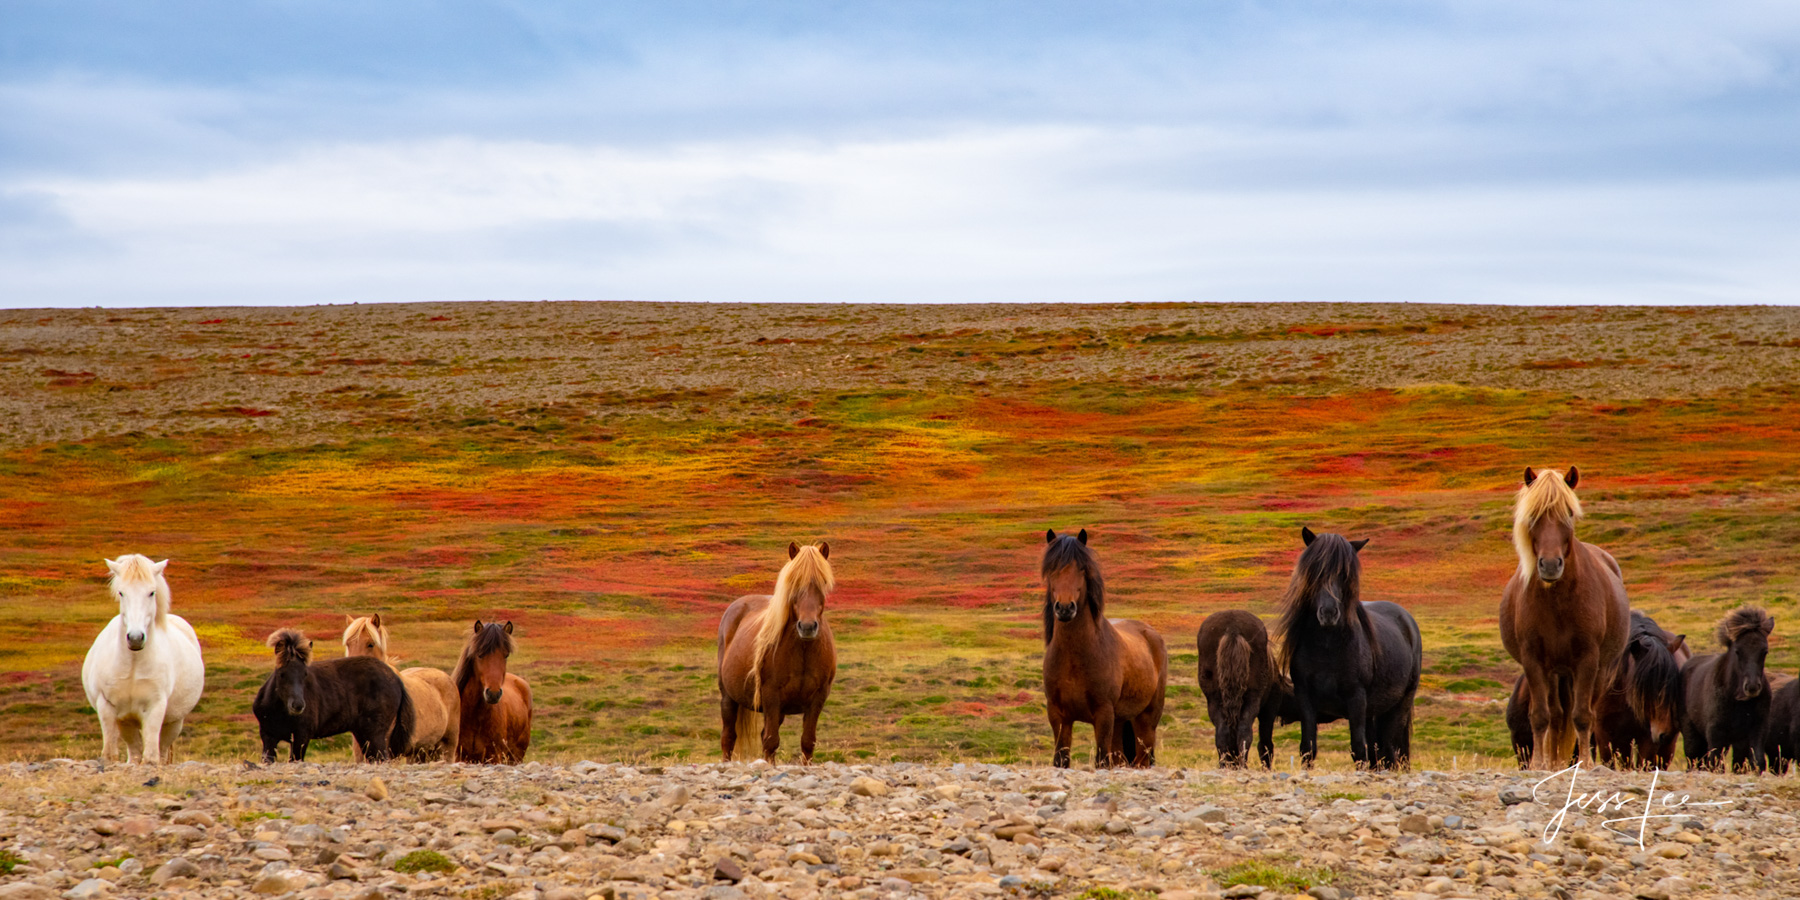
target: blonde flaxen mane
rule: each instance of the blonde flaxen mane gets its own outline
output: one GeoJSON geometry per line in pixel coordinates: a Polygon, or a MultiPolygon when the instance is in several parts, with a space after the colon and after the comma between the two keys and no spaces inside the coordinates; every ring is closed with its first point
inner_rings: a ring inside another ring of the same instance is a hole
{"type": "Polygon", "coordinates": [[[1532,577],[1536,566],[1536,559],[1531,543],[1530,530],[1537,522],[1547,516],[1557,516],[1572,524],[1583,515],[1581,504],[1573,489],[1568,487],[1561,472],[1546,469],[1537,471],[1533,482],[1520,488],[1515,502],[1513,540],[1519,560],[1519,577],[1528,579],[1532,577]]]}
{"type": "Polygon", "coordinates": [[[378,652],[373,655],[378,659],[391,662],[388,658],[388,631],[384,624],[379,623],[379,617],[347,617],[348,623],[342,637],[342,642],[348,652],[353,640],[366,633],[370,636],[378,652]]]}
{"type": "Polygon", "coordinates": [[[819,590],[821,597],[828,596],[835,586],[831,565],[816,545],[799,546],[798,551],[781,570],[760,627],[753,641],[749,679],[754,690],[753,705],[760,710],[760,671],[762,662],[778,643],[792,616],[793,601],[796,594],[809,588],[819,590]]]}

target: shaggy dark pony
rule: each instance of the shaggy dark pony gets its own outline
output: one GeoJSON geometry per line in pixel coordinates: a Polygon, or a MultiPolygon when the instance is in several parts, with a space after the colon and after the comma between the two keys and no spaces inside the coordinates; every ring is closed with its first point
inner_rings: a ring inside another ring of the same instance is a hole
{"type": "Polygon", "coordinates": [[[349,733],[357,740],[369,761],[384,761],[392,757],[395,749],[409,747],[415,714],[399,676],[385,663],[371,657],[346,657],[311,663],[312,642],[296,630],[280,629],[266,639],[274,652],[276,667],[259,690],[252,707],[259,724],[264,763],[273,763],[278,743],[288,741],[291,761],[303,761],[309,741],[349,733]]]}
{"type": "Polygon", "coordinates": [[[1400,768],[1409,763],[1412,707],[1422,667],[1422,639],[1416,622],[1401,606],[1385,601],[1364,603],[1360,597],[1360,550],[1368,541],[1351,542],[1336,534],[1317,535],[1303,527],[1303,549],[1283,602],[1284,608],[1276,630],[1282,641],[1277,665],[1289,674],[1302,728],[1300,758],[1309,766],[1317,755],[1317,726],[1323,717],[1343,717],[1350,727],[1352,756],[1358,766],[1400,768]]]}
{"type": "Polygon", "coordinates": [[[1244,610],[1229,610],[1208,615],[1197,632],[1198,683],[1207,702],[1208,716],[1214,727],[1215,746],[1222,767],[1246,767],[1255,725],[1267,697],[1276,686],[1277,679],[1266,627],[1258,617],[1244,610]]]}
{"type": "Polygon", "coordinates": [[[1683,667],[1685,708],[1682,732],[1684,752],[1692,766],[1716,770],[1722,767],[1725,749],[1732,750],[1732,771],[1766,770],[1764,751],[1771,701],[1764,665],[1775,620],[1760,608],[1742,607],[1728,614],[1719,624],[1714,635],[1725,652],[1696,656],[1683,667]]]}

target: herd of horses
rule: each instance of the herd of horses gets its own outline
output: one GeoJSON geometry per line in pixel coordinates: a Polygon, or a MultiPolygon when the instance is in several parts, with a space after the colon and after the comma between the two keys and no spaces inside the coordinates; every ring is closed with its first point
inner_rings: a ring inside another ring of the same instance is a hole
{"type": "MultiPolygon", "coordinates": [[[[1552,770],[1591,757],[1609,765],[1668,768],[1678,734],[1691,766],[1720,768],[1729,749],[1733,769],[1782,770],[1800,755],[1800,679],[1764,671],[1773,618],[1752,606],[1734,610],[1716,628],[1720,653],[1698,655],[1628,602],[1620,565],[1607,551],[1576,538],[1578,471],[1526,470],[1514,507],[1513,540],[1520,564],[1504,588],[1498,617],[1503,647],[1522,667],[1505,712],[1521,767],[1552,770]]],[[[1299,759],[1310,767],[1318,755],[1318,725],[1346,721],[1352,759],[1358,767],[1400,769],[1410,762],[1413,707],[1425,655],[1420,628],[1404,607],[1360,597],[1362,541],[1301,528],[1302,547],[1272,635],[1261,618],[1243,609],[1213,613],[1199,627],[1197,673],[1222,766],[1248,766],[1253,741],[1262,766],[1272,766],[1274,725],[1300,723],[1299,759]]],[[[342,658],[313,660],[311,639],[291,628],[269,635],[275,665],[253,701],[266,763],[286,741],[290,760],[303,760],[309,741],[348,733],[357,759],[518,763],[530,748],[531,686],[505,666],[515,647],[512,624],[476,621],[453,671],[392,665],[387,630],[378,614],[348,621],[342,658]]],[[[1044,699],[1058,767],[1071,765],[1074,724],[1093,726],[1096,767],[1153,765],[1169,677],[1169,656],[1161,635],[1141,621],[1106,617],[1106,582],[1085,530],[1066,536],[1049,530],[1041,560],[1044,699]]],[[[791,543],[771,594],[740,597],[726,608],[718,628],[717,667],[723,757],[776,759],[784,717],[801,716],[801,761],[811,762],[820,718],[836,674],[836,649],[824,608],[835,586],[826,542],[808,546],[791,543]]],[[[83,668],[83,686],[101,724],[104,759],[116,756],[122,740],[127,761],[164,762],[203,688],[204,671],[195,630],[171,611],[163,563],[132,555],[107,561],[120,611],[95,640],[83,668]]]]}

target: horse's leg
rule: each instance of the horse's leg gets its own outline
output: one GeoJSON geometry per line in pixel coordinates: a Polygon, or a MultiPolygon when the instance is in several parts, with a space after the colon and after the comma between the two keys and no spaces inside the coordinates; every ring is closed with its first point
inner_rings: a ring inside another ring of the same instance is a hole
{"type": "Polygon", "coordinates": [[[1060,768],[1069,768],[1071,764],[1072,734],[1073,721],[1062,715],[1060,709],[1053,701],[1045,705],[1054,743],[1053,766],[1060,768]]]}
{"type": "Polygon", "coordinates": [[[1529,700],[1528,715],[1533,737],[1533,756],[1529,768],[1540,769],[1551,769],[1557,751],[1553,745],[1557,735],[1554,719],[1560,711],[1556,684],[1531,656],[1527,655],[1524,664],[1524,673],[1527,683],[1529,700]]]}
{"type": "Polygon", "coordinates": [[[103,744],[101,756],[102,762],[110,762],[119,750],[121,733],[116,710],[104,696],[99,696],[93,701],[101,729],[103,744]]]}
{"type": "Polygon", "coordinates": [[[1116,732],[1113,710],[1111,705],[1094,710],[1095,758],[1095,769],[1107,768],[1116,765],[1114,761],[1116,732]]]}
{"type": "Polygon", "coordinates": [[[807,710],[803,713],[803,720],[801,742],[802,764],[807,766],[811,763],[816,740],[816,729],[822,709],[822,703],[807,710]]]}
{"type": "Polygon", "coordinates": [[[1369,742],[1371,736],[1367,714],[1367,693],[1359,686],[1350,696],[1346,709],[1346,719],[1350,732],[1351,749],[1353,760],[1358,769],[1374,768],[1374,761],[1369,742]]]}
{"type": "Polygon", "coordinates": [[[1577,668],[1571,693],[1571,718],[1575,739],[1574,754],[1577,761],[1589,759],[1596,709],[1599,698],[1601,667],[1597,662],[1591,666],[1582,666],[1577,668]]]}
{"type": "Polygon", "coordinates": [[[175,740],[181,732],[183,725],[183,720],[179,719],[170,720],[165,718],[159,736],[163,763],[173,763],[173,749],[175,740]]]}
{"type": "Polygon", "coordinates": [[[764,706],[762,742],[763,758],[772,764],[776,762],[776,756],[779,745],[779,731],[783,716],[779,701],[771,703],[765,695],[764,706]]]}
{"type": "Polygon", "coordinates": [[[722,756],[723,760],[727,762],[731,761],[733,751],[737,738],[737,718],[739,705],[721,690],[720,697],[720,712],[722,720],[721,736],[722,756]]]}
{"type": "Polygon", "coordinates": [[[1266,770],[1272,768],[1273,749],[1273,730],[1276,714],[1273,710],[1265,711],[1259,709],[1257,714],[1258,744],[1258,757],[1262,765],[1266,770]]]}
{"type": "MultiPolygon", "coordinates": [[[[1138,749],[1133,762],[1139,768],[1154,767],[1157,729],[1161,715],[1159,710],[1148,710],[1131,721],[1137,734],[1138,749]]],[[[1243,734],[1248,730],[1240,726],[1239,735],[1243,734]]],[[[1241,760],[1244,754],[1240,751],[1237,757],[1241,760]]]]}
{"type": "Polygon", "coordinates": [[[141,715],[139,721],[142,737],[142,760],[149,764],[160,764],[162,760],[161,732],[167,709],[167,697],[159,700],[141,715]]]}
{"type": "Polygon", "coordinates": [[[1300,693],[1296,685],[1296,699],[1300,708],[1301,722],[1300,754],[1302,765],[1309,768],[1313,765],[1317,751],[1317,740],[1318,718],[1316,709],[1308,693],[1300,693]]]}

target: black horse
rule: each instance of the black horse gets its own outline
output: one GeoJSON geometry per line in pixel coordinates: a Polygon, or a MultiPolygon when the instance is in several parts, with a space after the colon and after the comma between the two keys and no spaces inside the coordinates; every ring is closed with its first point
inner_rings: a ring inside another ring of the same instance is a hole
{"type": "Polygon", "coordinates": [[[1725,749],[1732,749],[1732,771],[1765,770],[1764,746],[1772,701],[1764,668],[1773,618],[1757,607],[1742,607],[1728,614],[1716,628],[1716,637],[1726,652],[1695,656],[1682,669],[1685,705],[1682,730],[1684,752],[1691,766],[1717,770],[1722,767],[1725,749]]]}
{"type": "Polygon", "coordinates": [[[1350,728],[1352,757],[1359,766],[1401,768],[1409,762],[1413,703],[1422,667],[1422,638],[1416,622],[1401,606],[1383,601],[1364,603],[1360,598],[1360,550],[1368,541],[1351,542],[1336,534],[1317,535],[1303,527],[1303,550],[1286,595],[1278,632],[1282,638],[1281,663],[1290,677],[1302,727],[1301,760],[1309,766],[1317,754],[1317,727],[1322,717],[1344,717],[1350,728]]]}
{"type": "Polygon", "coordinates": [[[1769,770],[1777,774],[1786,774],[1789,765],[1800,759],[1800,679],[1780,674],[1769,677],[1771,699],[1767,729],[1764,742],[1764,750],[1769,770]]]}
{"type": "Polygon", "coordinates": [[[309,741],[350,732],[371,762],[391,759],[394,749],[409,747],[415,714],[400,678],[389,665],[373,657],[346,657],[310,664],[311,641],[298,631],[283,629],[271,634],[266,643],[274,650],[277,665],[262,686],[253,702],[253,712],[258,720],[265,763],[273,763],[278,743],[288,741],[291,761],[303,761],[309,741]]]}

